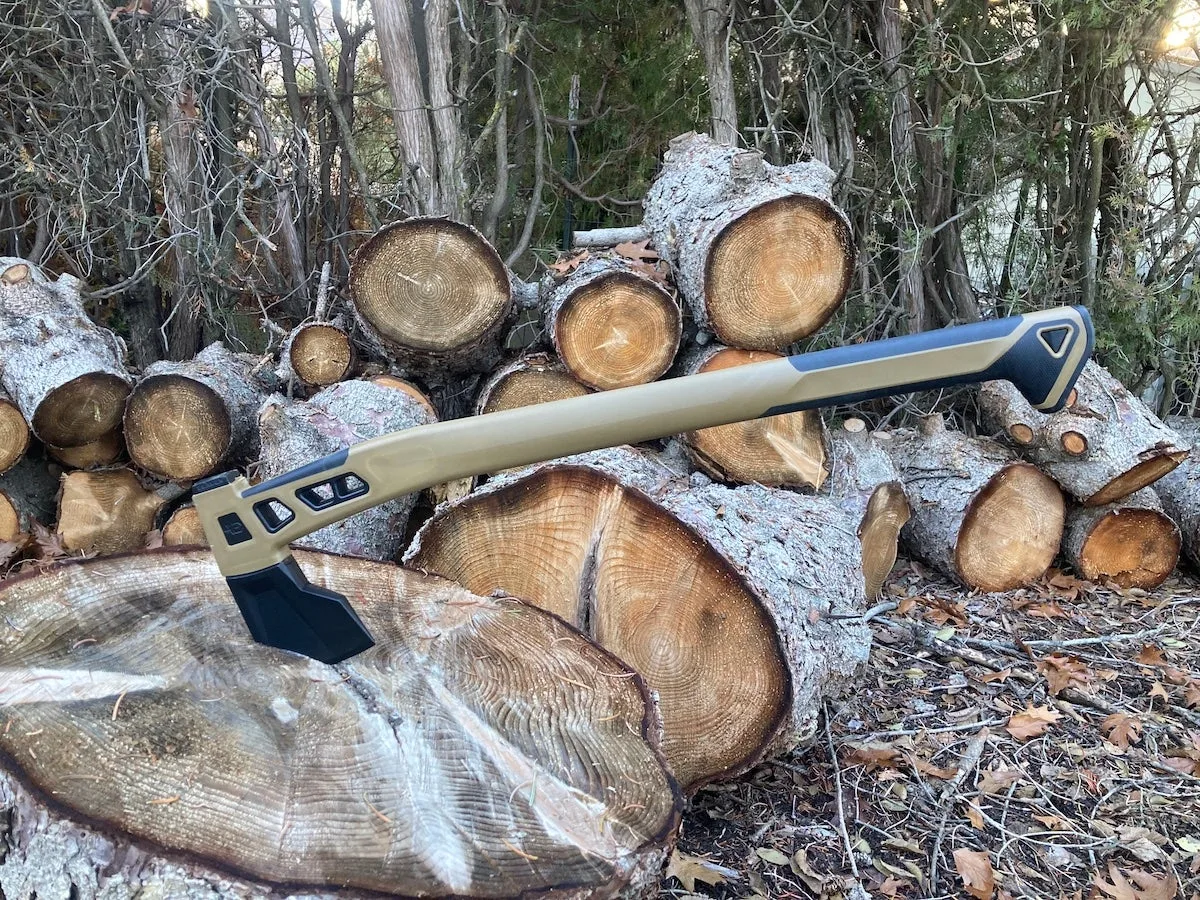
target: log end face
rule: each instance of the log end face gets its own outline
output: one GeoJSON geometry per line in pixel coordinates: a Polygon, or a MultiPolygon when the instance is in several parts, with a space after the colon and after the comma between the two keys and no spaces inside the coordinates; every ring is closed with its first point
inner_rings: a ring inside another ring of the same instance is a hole
{"type": "Polygon", "coordinates": [[[26,452],[30,439],[30,429],[16,404],[9,401],[0,401],[0,474],[6,472],[14,466],[26,452]]]}
{"type": "Polygon", "coordinates": [[[1111,480],[1096,492],[1082,502],[1088,507],[1101,506],[1123,499],[1136,491],[1153,483],[1176,468],[1180,463],[1188,457],[1188,451],[1171,449],[1165,452],[1159,452],[1111,480]]]}
{"type": "Polygon", "coordinates": [[[353,348],[348,336],[340,328],[324,324],[312,324],[301,328],[292,340],[289,350],[289,363],[300,380],[314,387],[324,387],[345,379],[349,374],[354,362],[353,348]]]}
{"type": "Polygon", "coordinates": [[[589,394],[590,390],[558,366],[532,364],[526,367],[512,370],[498,379],[487,391],[478,410],[481,414],[516,408],[589,394]]]}
{"type": "Polygon", "coordinates": [[[911,507],[900,482],[893,481],[880,484],[871,495],[858,532],[861,548],[865,599],[872,603],[879,595],[896,560],[900,531],[911,516],[911,507]]]}
{"type": "Polygon", "coordinates": [[[1164,513],[1151,509],[1126,508],[1116,510],[1102,517],[1085,539],[1078,560],[1081,573],[1090,581],[1112,581],[1124,589],[1133,588],[1151,590],[1162,584],[1177,565],[1181,549],[1181,535],[1174,522],[1164,513]]]}
{"type": "Polygon", "coordinates": [[[77,447],[100,439],[120,425],[130,387],[126,379],[107,373],[89,373],[73,379],[51,391],[38,406],[31,424],[34,432],[43,442],[58,447],[68,448],[77,447]]]}
{"type": "Polygon", "coordinates": [[[77,447],[69,448],[60,448],[47,445],[47,451],[52,457],[63,465],[75,469],[90,469],[112,465],[119,459],[124,449],[124,440],[120,429],[115,429],[97,440],[77,447]]]}
{"type": "Polygon", "coordinates": [[[232,438],[232,423],[224,401],[214,390],[197,380],[180,375],[164,374],[150,376],[139,382],[127,404],[124,417],[124,431],[130,458],[140,467],[162,478],[191,482],[212,473],[227,456],[232,438]]]}

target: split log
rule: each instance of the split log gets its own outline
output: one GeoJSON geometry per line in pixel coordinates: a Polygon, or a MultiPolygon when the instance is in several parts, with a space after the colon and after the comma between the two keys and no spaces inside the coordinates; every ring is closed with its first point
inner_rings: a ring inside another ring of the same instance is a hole
{"type": "Polygon", "coordinates": [[[1163,506],[1153,488],[1143,488],[1118,502],[1099,507],[1074,506],[1067,514],[1063,545],[1064,556],[1074,569],[1086,579],[1095,582],[1112,582],[1123,588],[1134,587],[1149,591],[1161,585],[1176,567],[1181,549],[1180,531],[1176,524],[1163,510],[1163,506]]]}
{"type": "Polygon", "coordinates": [[[210,345],[190,361],[178,362],[160,361],[148,367],[132,392],[124,416],[124,433],[130,457],[136,465],[161,478],[188,482],[204,477],[225,464],[240,459],[253,459],[259,448],[255,414],[266,393],[251,375],[252,361],[231,352],[218,342],[210,345]]]}
{"type": "Polygon", "coordinates": [[[123,434],[118,428],[96,440],[73,448],[60,448],[46,445],[47,454],[66,467],[76,469],[91,469],[111,466],[119,460],[125,449],[123,434]]]}
{"type": "Polygon", "coordinates": [[[700,328],[714,333],[720,342],[737,348],[777,350],[818,330],[842,304],[851,280],[854,250],[848,219],[830,201],[834,172],[819,162],[804,162],[780,168],[764,163],[761,153],[722,146],[706,136],[691,134],[674,139],[644,203],[644,224],[659,255],[671,264],[677,283],[700,328]]]}
{"type": "Polygon", "coordinates": [[[183,490],[179,485],[167,484],[151,489],[144,487],[137,475],[129,468],[98,471],[74,471],[63,476],[58,504],[56,531],[64,549],[97,554],[115,554],[139,549],[145,545],[145,536],[155,528],[156,517],[164,504],[182,494],[183,490]]]}
{"type": "Polygon", "coordinates": [[[365,338],[383,355],[405,364],[435,366],[440,369],[487,371],[497,363],[499,342],[513,308],[511,276],[496,252],[476,229],[442,218],[414,217],[382,228],[357,251],[350,274],[349,285],[355,314],[365,338]]]}
{"type": "MultiPolygon", "coordinates": [[[[693,464],[711,478],[732,483],[758,483],[770,486],[795,487],[819,489],[828,475],[825,429],[819,411],[806,410],[689,432],[681,436],[693,464]]],[[[684,374],[704,373],[779,358],[779,354],[763,351],[751,351],[708,345],[695,351],[683,365],[684,374]]]]}
{"type": "Polygon", "coordinates": [[[7,392],[0,388],[0,475],[9,470],[23,457],[29,446],[30,436],[29,427],[20,409],[7,392]]]}
{"type": "Polygon", "coordinates": [[[36,436],[45,443],[59,447],[74,447],[97,440],[119,425],[131,382],[123,364],[125,346],[110,330],[95,325],[86,315],[80,297],[78,280],[65,274],[52,284],[29,279],[0,287],[0,358],[4,361],[2,381],[36,436]]]}
{"type": "Polygon", "coordinates": [[[1187,454],[1188,445],[1106,370],[1090,360],[1078,379],[1072,404],[1060,412],[1048,415],[1036,411],[1008,381],[987,382],[980,390],[979,401],[985,427],[994,432],[1005,432],[1020,454],[1046,471],[1065,489],[1086,506],[1101,506],[1118,500],[1154,482],[1177,466],[1187,454]]]}
{"type": "MultiPolygon", "coordinates": [[[[263,480],[277,477],[320,457],[379,435],[437,421],[435,417],[411,393],[372,381],[354,380],[329,386],[306,401],[290,401],[276,394],[263,405],[259,419],[262,447],[259,475],[263,480]]],[[[409,495],[369,509],[321,529],[295,542],[297,546],[378,560],[391,560],[401,551],[406,522],[415,505],[417,495],[409,495]]]]}
{"type": "Polygon", "coordinates": [[[0,871],[6,897],[161,897],[236,900],[253,896],[518,898],[640,897],[653,890],[679,817],[681,798],[654,744],[659,726],[645,686],[636,673],[557,619],[511,599],[474,597],[455,585],[387,565],[307,553],[296,554],[311,581],[346,594],[379,643],[336,668],[252,642],[210,553],[167,548],[122,559],[63,564],[45,574],[8,580],[0,590],[8,625],[0,633],[0,843],[7,849],[0,871]]]}
{"type": "Polygon", "coordinates": [[[1177,524],[1180,530],[1183,546],[1183,553],[1194,569],[1200,570],[1200,419],[1171,416],[1164,423],[1179,434],[1193,448],[1179,465],[1155,483],[1154,489],[1162,504],[1165,511],[1177,524]]]}
{"type": "Polygon", "coordinates": [[[481,390],[476,405],[476,415],[585,395],[591,391],[570,374],[559,360],[551,354],[535,353],[523,356],[497,370],[481,390]]]}
{"type": "Polygon", "coordinates": [[[339,321],[329,322],[306,322],[289,332],[280,350],[280,364],[276,373],[282,384],[297,383],[307,388],[321,388],[346,379],[354,367],[355,357],[350,337],[339,321]]]}
{"type": "Polygon", "coordinates": [[[424,525],[404,558],[413,567],[446,575],[479,594],[503,589],[575,623],[642,674],[659,699],[664,723],[664,752],[676,776],[691,790],[712,779],[740,774],[770,752],[790,747],[812,735],[824,690],[850,677],[866,656],[870,636],[864,625],[835,617],[860,610],[863,589],[853,525],[830,501],[754,486],[732,489],[710,483],[700,474],[683,481],[650,455],[624,448],[579,456],[495,478],[466,499],[444,506],[424,525]]]}
{"type": "Polygon", "coordinates": [[[189,504],[178,508],[169,517],[162,527],[162,542],[164,546],[208,546],[208,541],[198,514],[194,506],[189,504]]]}
{"type": "Polygon", "coordinates": [[[639,272],[628,259],[606,255],[589,258],[551,291],[545,312],[545,328],[563,365],[578,381],[598,391],[646,383],[662,377],[673,363],[681,338],[682,318],[678,302],[661,284],[639,272]]]}
{"type": "Polygon", "coordinates": [[[902,539],[911,553],[971,587],[990,592],[1011,590],[1042,578],[1057,554],[1064,528],[1065,504],[1059,487],[1033,465],[1017,460],[1007,449],[990,440],[976,440],[946,429],[940,414],[924,419],[920,431],[897,431],[888,445],[912,503],[912,516],[902,531],[902,539]]]}

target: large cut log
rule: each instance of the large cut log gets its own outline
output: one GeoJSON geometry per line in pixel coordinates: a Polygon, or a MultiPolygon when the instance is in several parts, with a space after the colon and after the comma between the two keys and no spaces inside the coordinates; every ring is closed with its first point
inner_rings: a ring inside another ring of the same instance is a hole
{"type": "Polygon", "coordinates": [[[575,623],[642,674],[658,696],[664,721],[664,752],[675,774],[690,788],[744,771],[769,752],[794,745],[812,735],[824,691],[850,677],[866,655],[870,637],[864,625],[837,617],[860,611],[862,582],[853,524],[830,501],[754,486],[729,490],[696,474],[691,484],[647,455],[624,448],[579,456],[496,478],[470,496],[441,508],[423,527],[405,557],[412,566],[445,575],[481,594],[503,589],[575,623]]]}
{"type": "Polygon", "coordinates": [[[1074,569],[1089,581],[1114,583],[1123,588],[1153,589],[1161,585],[1176,567],[1181,549],[1180,531],[1176,524],[1163,510],[1163,506],[1153,488],[1143,488],[1119,501],[1099,507],[1075,506],[1067,514],[1062,550],[1064,556],[1074,569]]]}
{"type": "Polygon", "coordinates": [[[297,384],[308,389],[325,387],[347,378],[355,365],[355,355],[350,338],[340,321],[328,322],[305,322],[289,332],[283,342],[280,352],[280,362],[276,375],[284,385],[297,384]]]}
{"type": "MultiPolygon", "coordinates": [[[[770,486],[797,487],[819,489],[828,473],[825,429],[818,410],[806,410],[689,432],[681,436],[694,466],[712,478],[730,483],[758,483],[770,486]]],[[[780,358],[778,354],[764,351],[750,351],[709,345],[698,349],[688,357],[683,366],[684,374],[703,373],[780,358]]]]}
{"type": "MultiPolygon", "coordinates": [[[[290,401],[276,394],[263,405],[259,419],[262,447],[259,475],[264,479],[274,478],[320,457],[375,436],[437,421],[428,408],[409,391],[373,381],[353,380],[329,386],[306,401],[290,401]]],[[[392,560],[402,548],[406,522],[416,503],[416,495],[408,495],[367,510],[316,531],[296,542],[298,546],[379,560],[392,560]]]]}
{"type": "Polygon", "coordinates": [[[125,450],[124,438],[120,429],[115,429],[96,440],[76,447],[68,448],[60,448],[47,445],[46,450],[51,457],[68,468],[89,469],[111,466],[119,460],[125,450]]]}
{"type": "Polygon", "coordinates": [[[1007,449],[990,440],[976,440],[946,429],[940,414],[925,419],[919,431],[895,431],[889,447],[912,505],[912,516],[901,532],[908,551],[972,587],[985,591],[1005,591],[1036,581],[1045,573],[1059,550],[1064,525],[1065,505],[1059,486],[1034,466],[1016,459],[1007,449]]]}
{"type": "Polygon", "coordinates": [[[1195,570],[1200,570],[1200,420],[1189,417],[1171,416],[1164,423],[1179,434],[1192,448],[1178,466],[1155,483],[1154,489],[1162,504],[1165,511],[1177,524],[1181,533],[1183,554],[1195,570]]]}
{"type": "Polygon", "coordinates": [[[146,487],[130,468],[95,471],[74,471],[63,476],[59,495],[56,530],[64,549],[95,554],[116,554],[144,547],[146,535],[154,529],[156,518],[165,503],[181,495],[184,489],[174,484],[146,487]]]}
{"type": "Polygon", "coordinates": [[[659,379],[671,366],[680,343],[682,319],[678,302],[663,285],[639,272],[630,260],[606,255],[589,258],[552,290],[545,311],[545,325],[558,357],[573,376],[591,389],[603,390],[631,386],[659,379]]]}
{"type": "Polygon", "coordinates": [[[378,352],[403,364],[486,371],[498,362],[498,344],[513,309],[511,278],[499,256],[481,234],[469,226],[441,218],[415,217],[384,227],[358,250],[351,269],[349,285],[355,313],[363,334],[378,352]]]}
{"type": "Polygon", "coordinates": [[[521,357],[498,369],[480,391],[475,410],[477,414],[482,414],[585,395],[591,391],[575,379],[555,356],[545,353],[533,353],[521,357]]]}
{"type": "Polygon", "coordinates": [[[124,367],[125,346],[115,334],[92,323],[83,309],[78,280],[65,274],[52,284],[29,279],[13,284],[0,284],[0,358],[3,362],[3,385],[38,438],[55,447],[75,447],[98,439],[119,426],[131,381],[124,367]]]}
{"type": "Polygon", "coordinates": [[[776,167],[763,162],[761,153],[722,146],[706,136],[693,134],[674,139],[644,203],[644,223],[660,256],[671,264],[677,283],[700,328],[712,332],[723,344],[748,349],[780,349],[820,328],[843,302],[852,275],[853,243],[847,217],[831,203],[832,170],[817,161],[776,167]]]}
{"type": "Polygon", "coordinates": [[[1187,454],[1188,445],[1118,381],[1094,361],[1089,361],[1078,379],[1072,401],[1065,410],[1049,415],[1036,411],[1008,381],[987,382],[980,390],[979,402],[985,426],[993,432],[1005,432],[1020,454],[1048,472],[1065,489],[1086,506],[1101,506],[1118,500],[1152,483],[1177,466],[1187,454]]]}
{"type": "Polygon", "coordinates": [[[0,387],[0,474],[8,471],[22,458],[28,448],[30,440],[30,429],[20,409],[10,396],[0,387]]]}
{"type": "Polygon", "coordinates": [[[135,464],[161,478],[189,482],[208,475],[227,462],[254,458],[259,448],[255,414],[266,393],[250,373],[254,362],[228,350],[218,341],[206,348],[192,360],[181,362],[162,361],[149,366],[131,394],[124,416],[124,431],[129,455],[135,464]]]}
{"type": "Polygon", "coordinates": [[[653,889],[679,816],[680,796],[654,745],[658,725],[644,682],[621,662],[557,619],[511,599],[477,597],[445,581],[366,561],[300,553],[297,560],[314,583],[347,594],[378,644],[336,668],[252,642],[210,554],[172,548],[123,558],[66,564],[40,576],[11,579],[0,590],[7,626],[0,630],[0,841],[0,881],[8,900],[141,897],[186,898],[308,897],[610,898],[642,896],[653,889]]]}

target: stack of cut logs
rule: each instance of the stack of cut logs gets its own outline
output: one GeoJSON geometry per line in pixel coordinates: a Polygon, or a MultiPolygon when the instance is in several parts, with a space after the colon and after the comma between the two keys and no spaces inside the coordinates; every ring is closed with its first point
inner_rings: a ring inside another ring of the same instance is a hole
{"type": "Polygon", "coordinates": [[[1066,411],[1040,415],[1005,382],[985,385],[978,396],[986,438],[969,437],[930,417],[917,429],[873,431],[858,417],[829,430],[815,411],[697,431],[648,447],[604,450],[398,499],[307,536],[299,559],[311,579],[347,595],[380,643],[336,669],[250,643],[204,542],[188,492],[194,480],[232,466],[265,480],[334,450],[389,431],[770,359],[819,329],[844,301],[854,261],[849,226],[830,200],[831,171],[816,162],[780,167],[693,134],[675,140],[648,198],[640,232],[561,260],[538,285],[519,282],[476,230],[444,219],[412,218],[383,229],[358,250],[342,316],[319,314],[284,333],[277,355],[254,358],[214,343],[193,359],[127,372],[121,341],[86,318],[75,278],[51,280],[23,260],[0,259],[0,468],[0,536],[18,555],[39,522],[87,561],[5,581],[0,596],[0,808],[0,836],[11,848],[0,867],[5,896],[49,895],[49,885],[111,876],[117,848],[130,843],[152,851],[121,876],[161,892],[202,879],[223,898],[252,885],[478,897],[636,895],[652,890],[686,795],[811,738],[823,699],[856,679],[870,646],[863,613],[878,599],[902,541],[908,552],[979,591],[1005,591],[1040,580],[1060,552],[1084,578],[1147,589],[1162,583],[1183,551],[1200,566],[1200,459],[1187,453],[1200,430],[1193,422],[1164,424],[1097,364],[1088,365],[1066,411]],[[513,356],[515,321],[538,315],[541,337],[513,356]]]}

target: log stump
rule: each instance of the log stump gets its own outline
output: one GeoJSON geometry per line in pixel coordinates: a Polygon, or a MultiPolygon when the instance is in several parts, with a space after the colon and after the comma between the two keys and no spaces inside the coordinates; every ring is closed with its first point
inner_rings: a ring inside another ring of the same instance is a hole
{"type": "MultiPolygon", "coordinates": [[[[806,410],[689,432],[680,436],[693,465],[711,478],[730,483],[759,483],[769,486],[819,489],[828,474],[825,428],[818,410],[806,410]]],[[[765,351],[751,351],[708,345],[691,354],[683,366],[684,374],[697,374],[781,358],[778,354],[765,351]]]]}
{"type": "Polygon", "coordinates": [[[94,441],[73,448],[60,448],[47,445],[46,450],[49,455],[64,466],[74,469],[91,469],[112,466],[120,459],[125,450],[124,438],[120,429],[116,429],[94,441]]]}
{"type": "Polygon", "coordinates": [[[115,334],[92,323],[83,309],[78,280],[65,274],[52,284],[30,278],[13,284],[0,284],[0,359],[4,360],[2,384],[40,441],[58,447],[76,447],[99,439],[119,426],[131,380],[124,367],[125,346],[115,334]]]}
{"type": "Polygon", "coordinates": [[[131,394],[124,416],[124,432],[130,458],[136,465],[160,478],[188,482],[204,477],[230,461],[255,458],[259,447],[255,415],[266,393],[250,374],[252,363],[215,342],[191,360],[182,362],[159,361],[148,367],[131,394]]]}
{"type": "MultiPolygon", "coordinates": [[[[262,448],[259,476],[264,480],[276,477],[322,456],[379,435],[437,421],[428,408],[407,391],[370,381],[354,380],[333,385],[302,401],[273,396],[263,405],[259,419],[262,448]]],[[[401,551],[406,522],[416,503],[416,495],[409,495],[371,508],[299,539],[296,546],[377,560],[391,560],[401,551]]]]}
{"type": "Polygon", "coordinates": [[[1188,445],[1118,381],[1094,361],[1089,361],[1078,379],[1070,406],[1049,416],[1034,409],[1008,381],[987,382],[980,390],[979,401],[985,426],[992,432],[1004,432],[1021,455],[1049,473],[1061,486],[1086,506],[1104,506],[1153,483],[1177,466],[1187,454],[1188,445]]]}
{"type": "Polygon", "coordinates": [[[663,285],[637,271],[631,262],[620,257],[599,256],[584,262],[551,292],[545,311],[546,330],[563,365],[580,383],[599,391],[655,381],[669,371],[680,343],[682,318],[678,302],[663,285]]]}
{"type": "Polygon", "coordinates": [[[183,488],[170,484],[148,489],[129,468],[97,471],[74,471],[63,476],[58,504],[56,531],[65,550],[105,555],[131,551],[144,547],[146,535],[154,529],[157,516],[164,504],[182,494],[183,488]]]}
{"type": "Polygon", "coordinates": [[[548,353],[533,353],[521,357],[497,370],[481,390],[476,405],[476,415],[589,394],[589,389],[574,378],[557,358],[548,353]]]}
{"type": "Polygon", "coordinates": [[[1179,465],[1155,483],[1154,489],[1162,504],[1165,511],[1177,524],[1181,533],[1183,555],[1195,570],[1200,571],[1200,420],[1188,417],[1171,416],[1164,423],[1193,447],[1179,465]]]}
{"type": "Polygon", "coordinates": [[[1142,488],[1119,501],[1099,507],[1075,506],[1067,514],[1062,550],[1066,559],[1076,571],[1089,581],[1114,583],[1125,589],[1134,587],[1149,591],[1161,585],[1176,567],[1181,549],[1180,528],[1163,510],[1163,506],[1153,488],[1142,488]]]}
{"type": "Polygon", "coordinates": [[[588,454],[498,477],[465,499],[442,507],[423,527],[404,557],[410,566],[448,576],[479,594],[503,589],[575,623],[642,674],[659,698],[665,729],[663,750],[674,772],[690,791],[715,778],[735,776],[772,751],[793,746],[811,734],[824,690],[853,674],[870,643],[866,628],[827,615],[855,610],[863,595],[853,524],[828,501],[755,486],[732,490],[695,476],[695,487],[649,456],[626,448],[588,454]]]}
{"type": "Polygon", "coordinates": [[[319,389],[346,379],[354,367],[355,357],[352,343],[344,327],[336,322],[306,322],[289,332],[280,350],[280,364],[276,374],[283,384],[298,384],[307,389],[319,389]]]}
{"type": "Polygon", "coordinates": [[[902,530],[902,539],[910,553],[976,589],[989,592],[1008,591],[1042,578],[1058,552],[1064,527],[1065,505],[1059,486],[1034,466],[1018,460],[994,441],[973,439],[946,429],[940,415],[924,419],[920,431],[896,431],[888,446],[912,504],[912,516],[902,530]]]}
{"type": "Polygon", "coordinates": [[[519,898],[638,897],[653,889],[679,817],[680,795],[654,744],[659,727],[646,687],[634,671],[559,620],[509,598],[474,596],[448,582],[368,561],[300,553],[297,558],[313,583],[347,594],[379,643],[336,668],[252,642],[210,553],[168,548],[119,559],[64,564],[43,575],[8,580],[0,591],[9,626],[0,630],[0,836],[5,847],[0,882],[9,900],[60,897],[202,897],[219,900],[257,896],[519,898]]]}
{"type": "Polygon", "coordinates": [[[672,140],[661,170],[646,196],[644,222],[659,255],[670,263],[678,285],[699,327],[716,335],[719,342],[738,348],[778,350],[820,328],[842,304],[851,280],[854,251],[848,219],[831,202],[832,171],[817,161],[777,167],[764,163],[761,153],[726,147],[703,135],[689,134],[672,140]]]}
{"type": "Polygon", "coordinates": [[[498,361],[498,345],[513,308],[511,277],[497,253],[476,229],[443,218],[413,217],[383,228],[358,249],[350,273],[349,286],[356,318],[366,339],[382,354],[403,364],[433,366],[441,369],[487,371],[498,361]]]}

